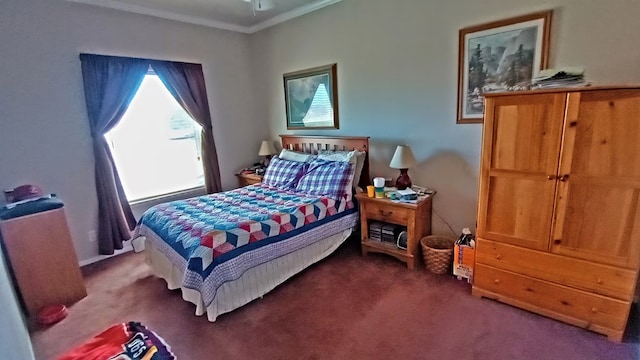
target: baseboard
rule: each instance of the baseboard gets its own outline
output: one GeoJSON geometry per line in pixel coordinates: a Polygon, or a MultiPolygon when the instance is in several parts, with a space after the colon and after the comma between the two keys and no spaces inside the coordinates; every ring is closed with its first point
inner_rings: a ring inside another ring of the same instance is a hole
{"type": "Polygon", "coordinates": [[[133,249],[132,245],[130,241],[123,243],[123,249],[117,250],[114,251],[114,254],[110,255],[101,255],[80,261],[79,262],[79,266],[82,267],[109,258],[133,251],[133,249]]]}

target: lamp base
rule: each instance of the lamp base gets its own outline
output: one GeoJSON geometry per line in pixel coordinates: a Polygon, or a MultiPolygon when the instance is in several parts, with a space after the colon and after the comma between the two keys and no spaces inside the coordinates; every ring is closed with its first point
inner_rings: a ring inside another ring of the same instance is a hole
{"type": "Polygon", "coordinates": [[[408,175],[408,169],[400,169],[400,175],[397,179],[396,182],[396,186],[398,190],[403,190],[412,186],[412,183],[410,178],[408,175]]]}
{"type": "Polygon", "coordinates": [[[264,160],[262,162],[262,167],[264,168],[268,167],[269,164],[271,160],[272,156],[273,155],[266,155],[264,160]]]}

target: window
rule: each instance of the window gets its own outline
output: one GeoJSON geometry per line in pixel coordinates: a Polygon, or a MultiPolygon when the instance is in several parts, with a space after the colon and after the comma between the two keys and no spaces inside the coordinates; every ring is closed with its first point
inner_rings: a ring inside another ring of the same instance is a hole
{"type": "Polygon", "coordinates": [[[128,200],[131,202],[204,186],[203,166],[201,159],[201,128],[184,110],[168,91],[157,75],[149,74],[144,79],[138,91],[120,122],[106,136],[128,200]]]}

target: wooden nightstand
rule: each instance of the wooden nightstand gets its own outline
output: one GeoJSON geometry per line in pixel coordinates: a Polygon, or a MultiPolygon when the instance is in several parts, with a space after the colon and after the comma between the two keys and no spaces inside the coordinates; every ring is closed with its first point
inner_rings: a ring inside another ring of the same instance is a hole
{"type": "Polygon", "coordinates": [[[384,253],[390,255],[406,263],[409,269],[414,269],[419,257],[419,242],[422,237],[431,234],[431,221],[432,195],[428,195],[425,199],[415,204],[395,203],[386,198],[382,199],[368,197],[366,193],[360,193],[356,195],[360,205],[361,237],[361,244],[362,254],[366,256],[369,252],[384,253]],[[405,226],[407,227],[407,250],[401,249],[394,244],[388,242],[372,240],[369,239],[369,229],[368,225],[371,220],[380,221],[405,226]]]}
{"type": "Polygon", "coordinates": [[[241,173],[235,175],[238,177],[239,187],[243,187],[249,185],[256,184],[262,182],[263,176],[264,175],[258,175],[254,173],[241,173]]]}

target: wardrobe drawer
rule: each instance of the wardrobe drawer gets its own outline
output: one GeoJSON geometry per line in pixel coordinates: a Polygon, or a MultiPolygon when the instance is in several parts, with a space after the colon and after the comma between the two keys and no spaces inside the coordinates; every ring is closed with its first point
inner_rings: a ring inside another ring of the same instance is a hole
{"type": "Polygon", "coordinates": [[[630,303],[574,289],[483,265],[476,265],[474,277],[474,286],[505,297],[497,296],[496,300],[512,304],[536,312],[581,326],[592,330],[599,331],[601,327],[618,331],[624,331],[630,307],[630,303]]]}
{"type": "Polygon", "coordinates": [[[368,219],[373,219],[385,222],[393,223],[401,225],[406,225],[408,220],[408,214],[409,210],[398,206],[389,205],[376,202],[369,202],[365,205],[366,209],[365,211],[368,219]]]}
{"type": "Polygon", "coordinates": [[[636,284],[636,272],[631,270],[613,267],[553,254],[482,239],[477,239],[476,262],[540,279],[608,296],[627,301],[632,301],[636,284]]]}

